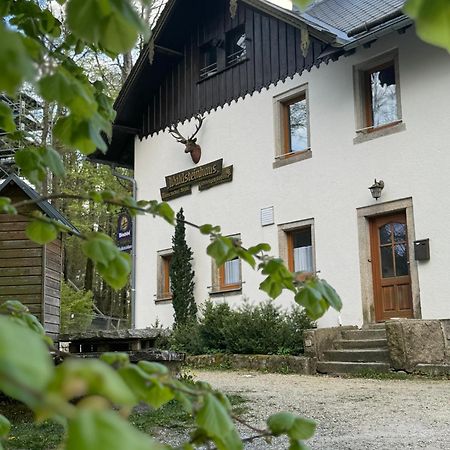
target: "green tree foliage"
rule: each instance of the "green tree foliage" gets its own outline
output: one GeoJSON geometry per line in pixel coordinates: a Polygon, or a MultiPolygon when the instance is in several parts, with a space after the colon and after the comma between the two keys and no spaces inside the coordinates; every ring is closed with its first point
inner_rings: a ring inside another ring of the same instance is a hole
{"type": "Polygon", "coordinates": [[[190,323],[176,328],[170,338],[171,348],[193,354],[211,353],[215,352],[241,354],[284,354],[299,355],[303,353],[303,331],[315,327],[314,322],[309,319],[304,310],[297,306],[289,311],[283,311],[270,301],[254,305],[247,302],[237,309],[233,309],[226,303],[215,304],[211,302],[206,302],[201,312],[201,317],[198,323],[190,323]]]}
{"type": "MultiPolygon", "coordinates": [[[[134,364],[130,363],[127,355],[118,353],[105,354],[98,360],[68,359],[56,367],[52,362],[48,349],[49,341],[38,321],[19,302],[8,302],[0,307],[0,391],[24,403],[33,411],[39,420],[54,419],[64,426],[65,437],[61,448],[72,450],[121,450],[125,449],[166,450],[175,449],[169,445],[163,445],[132,426],[126,418],[132,407],[143,402],[156,410],[174,400],[195,420],[195,429],[186,442],[176,448],[188,450],[206,446],[224,450],[242,450],[244,446],[233,421],[231,403],[225,395],[215,391],[205,383],[184,383],[172,377],[165,366],[144,361],[134,364]]],[[[266,426],[246,440],[287,435],[292,448],[305,448],[303,442],[314,434],[315,422],[287,413],[270,416],[266,426]]],[[[10,424],[4,416],[0,415],[0,449],[10,430],[10,424]]],[[[250,432],[255,432],[254,427],[249,426],[250,432]]]]}
{"type": "Polygon", "coordinates": [[[182,207],[176,217],[175,231],[172,240],[172,245],[173,253],[170,268],[170,282],[174,312],[175,325],[181,325],[191,321],[195,321],[197,313],[197,307],[194,296],[194,278],[195,274],[192,268],[191,262],[193,258],[193,254],[190,247],[187,245],[186,238],[185,219],[182,207]]]}
{"type": "Polygon", "coordinates": [[[91,323],[93,318],[93,295],[91,291],[77,291],[64,282],[62,282],[61,289],[61,333],[79,333],[87,330],[91,323]]]}

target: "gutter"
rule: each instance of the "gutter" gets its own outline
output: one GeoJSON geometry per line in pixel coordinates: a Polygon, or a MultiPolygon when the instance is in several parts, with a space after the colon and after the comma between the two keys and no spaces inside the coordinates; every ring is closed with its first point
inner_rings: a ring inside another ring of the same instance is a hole
{"type": "Polygon", "coordinates": [[[404,15],[404,14],[401,8],[400,8],[390,13],[376,19],[372,21],[364,23],[364,24],[359,26],[352,29],[347,33],[348,37],[353,37],[361,33],[370,31],[377,26],[404,15]]]}
{"type": "MultiPolygon", "coordinates": [[[[135,330],[136,322],[136,221],[136,216],[132,216],[132,250],[131,254],[132,258],[131,279],[131,328],[135,330]]],[[[133,192],[133,199],[137,201],[137,183],[134,177],[130,177],[119,173],[115,171],[115,167],[111,165],[111,169],[113,176],[117,178],[128,182],[132,184],[133,192]]]]}

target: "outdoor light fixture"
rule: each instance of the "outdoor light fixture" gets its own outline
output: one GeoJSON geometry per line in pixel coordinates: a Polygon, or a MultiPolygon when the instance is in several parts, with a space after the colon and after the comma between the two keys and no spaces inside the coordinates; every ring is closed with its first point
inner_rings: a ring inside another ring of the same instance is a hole
{"type": "Polygon", "coordinates": [[[372,197],[376,200],[381,197],[381,193],[384,187],[384,181],[380,180],[378,182],[375,178],[374,183],[374,184],[368,188],[370,190],[372,197]]]}

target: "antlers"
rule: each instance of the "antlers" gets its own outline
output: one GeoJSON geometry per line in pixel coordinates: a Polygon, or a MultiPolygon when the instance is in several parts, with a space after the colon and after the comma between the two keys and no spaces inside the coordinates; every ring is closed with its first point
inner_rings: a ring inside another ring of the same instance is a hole
{"type": "Polygon", "coordinates": [[[172,125],[169,129],[169,132],[177,141],[178,142],[186,145],[189,142],[196,142],[195,136],[196,136],[201,128],[204,118],[202,115],[198,114],[194,118],[199,122],[197,123],[195,132],[188,138],[183,137],[180,132],[179,132],[177,127],[172,125]]]}
{"type": "Polygon", "coordinates": [[[169,133],[180,143],[185,144],[185,153],[190,153],[193,161],[196,165],[199,161],[201,156],[201,147],[196,143],[197,139],[195,137],[198,133],[202,126],[204,119],[202,115],[198,114],[194,117],[198,121],[195,132],[187,139],[179,132],[177,127],[172,125],[169,129],[169,133]]]}

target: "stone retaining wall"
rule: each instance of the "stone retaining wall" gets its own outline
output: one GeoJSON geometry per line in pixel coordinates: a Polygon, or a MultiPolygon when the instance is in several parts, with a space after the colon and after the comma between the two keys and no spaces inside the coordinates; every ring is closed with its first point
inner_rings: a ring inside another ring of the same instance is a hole
{"type": "Polygon", "coordinates": [[[427,320],[401,319],[399,320],[391,320],[386,322],[386,331],[391,363],[392,367],[397,370],[404,370],[408,372],[414,371],[422,365],[450,365],[450,319],[444,320],[427,320]]]}
{"type": "Polygon", "coordinates": [[[198,368],[220,368],[254,370],[273,372],[293,373],[305,375],[312,375],[316,373],[316,358],[301,356],[262,355],[238,355],[216,354],[209,355],[187,356],[186,363],[191,366],[198,368]]]}

